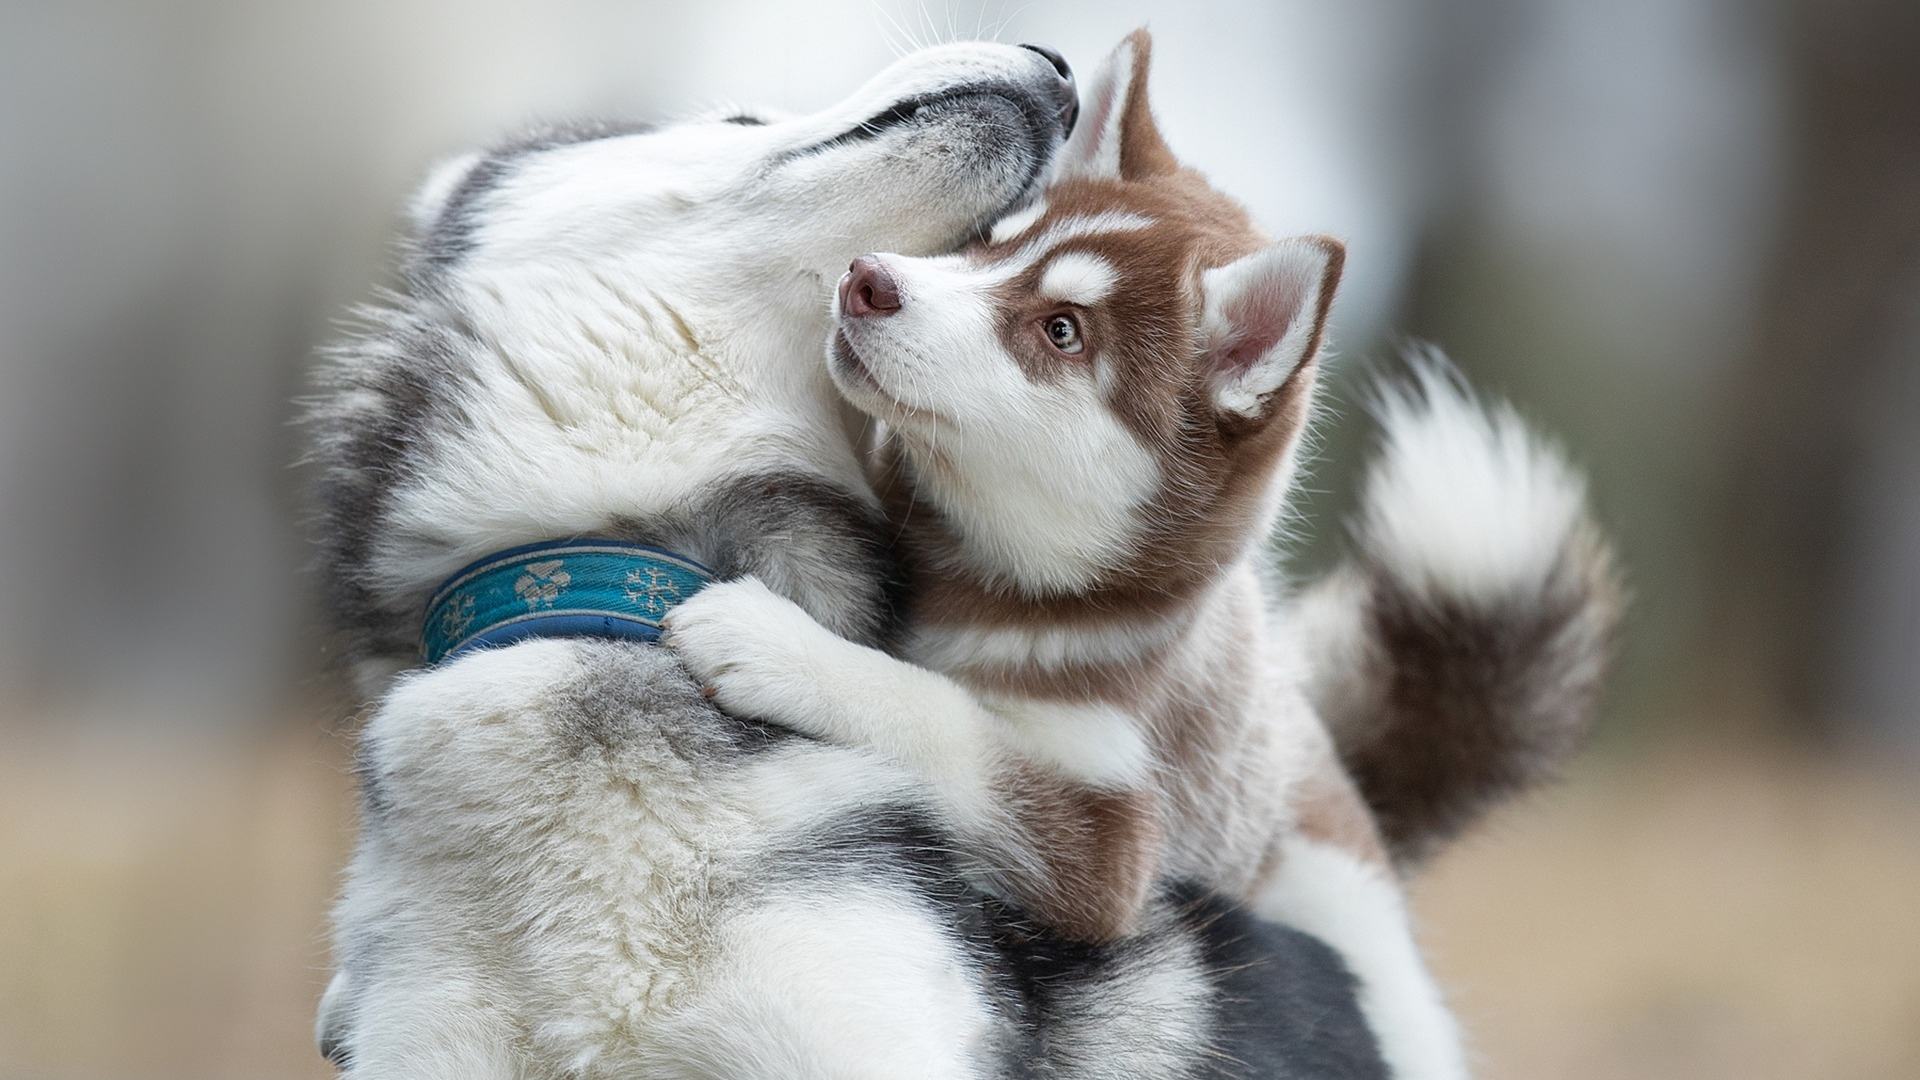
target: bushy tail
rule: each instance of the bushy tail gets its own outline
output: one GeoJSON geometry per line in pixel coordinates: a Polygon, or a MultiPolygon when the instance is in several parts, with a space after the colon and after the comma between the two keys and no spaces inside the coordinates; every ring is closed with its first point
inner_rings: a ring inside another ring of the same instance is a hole
{"type": "Polygon", "coordinates": [[[1349,770],[1375,814],[1397,864],[1411,866],[1497,803],[1553,775],[1582,744],[1592,721],[1622,597],[1607,544],[1586,515],[1583,479],[1507,407],[1482,405],[1438,356],[1416,357],[1413,378],[1382,389],[1375,409],[1383,432],[1379,455],[1367,474],[1352,558],[1299,598],[1295,625],[1309,657],[1309,685],[1349,770]]]}

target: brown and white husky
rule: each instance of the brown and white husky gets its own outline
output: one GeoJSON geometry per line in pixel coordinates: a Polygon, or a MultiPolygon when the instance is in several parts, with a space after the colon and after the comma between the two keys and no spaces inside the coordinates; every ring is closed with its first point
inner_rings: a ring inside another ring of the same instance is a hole
{"type": "MultiPolygon", "coordinates": [[[[1591,690],[1612,605],[1605,551],[1586,522],[1579,479],[1505,412],[1489,413],[1429,366],[1415,389],[1385,395],[1386,448],[1360,529],[1365,555],[1304,603],[1287,603],[1266,579],[1267,540],[1290,487],[1344,252],[1326,237],[1267,240],[1238,205],[1172,156],[1146,101],[1149,40],[1139,32],[1118,50],[1084,99],[1082,116],[1046,195],[961,253],[943,257],[862,256],[840,284],[828,365],[843,396],[884,426],[874,465],[912,584],[904,660],[842,639],[752,578],[710,587],[669,617],[669,640],[726,711],[895,756],[931,777],[982,881],[1057,931],[1095,942],[1128,935],[1160,881],[1190,881],[1245,899],[1259,913],[1315,933],[1342,952],[1395,1077],[1464,1077],[1459,1035],[1419,956],[1394,870],[1403,846],[1384,839],[1317,706],[1381,716],[1448,712],[1448,695],[1493,702],[1504,678],[1540,701],[1591,690]],[[1394,597],[1439,641],[1456,601],[1466,621],[1544,619],[1563,632],[1550,646],[1461,641],[1488,652],[1485,665],[1450,663],[1487,679],[1468,688],[1418,685],[1418,664],[1389,669],[1394,597]]],[[[1400,738],[1397,754],[1421,756],[1418,736],[1400,738]]]]}

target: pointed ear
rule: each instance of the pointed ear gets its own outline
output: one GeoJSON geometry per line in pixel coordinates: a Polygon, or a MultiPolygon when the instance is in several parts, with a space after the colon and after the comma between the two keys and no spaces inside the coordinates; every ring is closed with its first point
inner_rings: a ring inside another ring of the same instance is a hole
{"type": "Polygon", "coordinates": [[[432,231],[442,212],[456,191],[484,156],[476,151],[438,161],[407,203],[407,216],[415,234],[423,236],[432,231]]]}
{"type": "Polygon", "coordinates": [[[1317,354],[1344,260],[1344,246],[1333,238],[1316,236],[1282,240],[1226,266],[1205,271],[1200,282],[1204,301],[1202,327],[1206,369],[1215,406],[1222,415],[1255,420],[1267,418],[1275,392],[1317,354]]]}
{"type": "Polygon", "coordinates": [[[1056,179],[1140,179],[1178,170],[1178,163],[1158,131],[1148,101],[1148,74],[1151,56],[1151,37],[1143,27],[1129,35],[1108,57],[1083,94],[1079,119],[1058,160],[1056,179]]]}

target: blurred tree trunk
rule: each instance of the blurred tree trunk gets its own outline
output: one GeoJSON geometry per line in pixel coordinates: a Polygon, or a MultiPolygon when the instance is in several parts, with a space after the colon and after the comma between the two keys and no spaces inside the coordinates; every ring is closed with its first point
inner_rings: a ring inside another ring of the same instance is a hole
{"type": "MultiPolygon", "coordinates": [[[[1722,504],[1710,520],[1709,609],[1713,670],[1706,672],[1720,707],[1751,711],[1794,734],[1827,742],[1846,736],[1880,709],[1848,681],[1902,679],[1920,699],[1920,641],[1902,662],[1878,650],[1905,671],[1866,671],[1847,654],[1863,645],[1850,629],[1865,620],[1897,634],[1912,618],[1879,619],[1871,609],[1909,603],[1896,579],[1857,587],[1856,574],[1884,574],[1899,567],[1861,565],[1865,552],[1885,548],[1875,531],[1897,527],[1888,489],[1872,490],[1874,447],[1899,447],[1876,428],[1920,422],[1916,408],[1883,407],[1916,385],[1901,368],[1914,363],[1915,268],[1920,265],[1920,5],[1910,0],[1799,0],[1785,26],[1788,159],[1798,170],[1786,179],[1779,239],[1762,282],[1756,334],[1726,383],[1724,429],[1722,504]]],[[[1903,563],[1910,569],[1920,552],[1909,546],[1903,563]]],[[[1920,461],[1895,470],[1910,475],[1920,461]]]]}

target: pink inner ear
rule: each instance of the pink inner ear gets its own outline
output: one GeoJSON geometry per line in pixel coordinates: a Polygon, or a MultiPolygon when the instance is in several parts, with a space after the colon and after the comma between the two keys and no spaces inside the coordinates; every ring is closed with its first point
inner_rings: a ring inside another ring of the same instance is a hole
{"type": "Polygon", "coordinates": [[[1300,314],[1307,299],[1309,284],[1290,274],[1265,274],[1252,283],[1239,295],[1223,305],[1222,313],[1232,330],[1219,366],[1228,374],[1240,374],[1251,368],[1279,344],[1300,314]]]}

